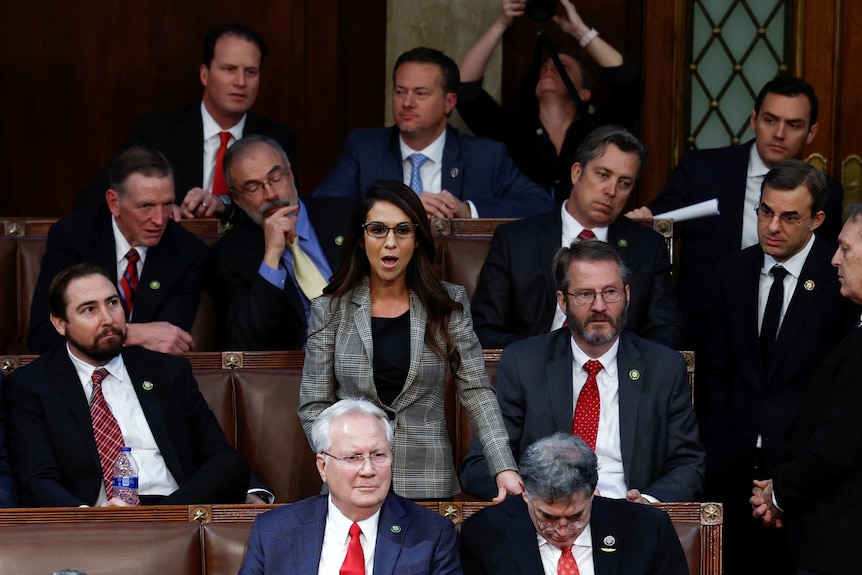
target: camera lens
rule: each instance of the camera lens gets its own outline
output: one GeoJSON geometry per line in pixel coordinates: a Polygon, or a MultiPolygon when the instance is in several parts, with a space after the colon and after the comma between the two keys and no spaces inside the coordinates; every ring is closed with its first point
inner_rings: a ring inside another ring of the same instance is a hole
{"type": "Polygon", "coordinates": [[[557,0],[528,0],[525,9],[526,15],[537,21],[544,21],[549,19],[557,13],[557,0]]]}

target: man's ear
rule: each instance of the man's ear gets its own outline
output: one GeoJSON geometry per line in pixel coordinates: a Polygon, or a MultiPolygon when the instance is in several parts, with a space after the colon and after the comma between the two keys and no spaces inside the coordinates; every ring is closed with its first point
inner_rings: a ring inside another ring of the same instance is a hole
{"type": "Polygon", "coordinates": [[[202,86],[206,87],[208,83],[208,76],[209,70],[206,65],[202,63],[200,67],[200,79],[202,86]]]}
{"type": "Polygon", "coordinates": [[[108,206],[110,211],[115,217],[119,216],[120,211],[119,206],[120,201],[118,192],[113,189],[108,189],[106,192],[106,202],[108,206]]]}
{"type": "Polygon", "coordinates": [[[66,333],[66,329],[65,327],[66,323],[64,319],[51,313],[49,317],[50,320],[55,329],[60,335],[65,337],[66,333]]]}
{"type": "Polygon", "coordinates": [[[316,466],[320,476],[323,483],[326,484],[326,475],[325,455],[318,453],[316,456],[316,466]]]}

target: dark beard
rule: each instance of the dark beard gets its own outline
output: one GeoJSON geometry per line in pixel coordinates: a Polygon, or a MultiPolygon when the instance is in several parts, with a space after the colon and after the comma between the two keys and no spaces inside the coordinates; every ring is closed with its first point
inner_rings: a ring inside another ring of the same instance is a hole
{"type": "Polygon", "coordinates": [[[581,337],[587,342],[591,344],[604,344],[613,341],[620,333],[626,324],[628,308],[627,302],[617,319],[607,313],[597,313],[589,315],[582,324],[571,312],[567,306],[566,315],[569,328],[573,334],[581,337]],[[611,324],[611,329],[604,333],[598,334],[587,332],[586,326],[591,320],[601,319],[608,320],[611,324]]]}
{"type": "Polygon", "coordinates": [[[77,349],[84,355],[97,363],[104,363],[112,359],[118,355],[125,341],[125,333],[120,329],[116,327],[110,327],[103,330],[97,334],[92,342],[87,344],[77,341],[68,333],[67,338],[70,344],[77,349]],[[110,333],[114,333],[120,338],[111,340],[108,342],[102,341],[102,338],[110,333]]]}

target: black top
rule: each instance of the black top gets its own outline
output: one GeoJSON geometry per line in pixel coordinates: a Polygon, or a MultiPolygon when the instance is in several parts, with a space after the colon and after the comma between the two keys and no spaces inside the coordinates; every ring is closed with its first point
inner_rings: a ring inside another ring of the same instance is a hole
{"type": "Polygon", "coordinates": [[[390,406],[402,389],[406,380],[410,362],[410,323],[409,310],[399,316],[394,318],[372,317],[372,334],[374,351],[373,364],[375,386],[379,398],[384,405],[390,406]]]}
{"type": "MultiPolygon", "coordinates": [[[[634,67],[626,59],[620,66],[601,69],[603,78],[611,90],[611,95],[599,109],[573,122],[567,131],[559,156],[538,118],[537,103],[533,95],[531,104],[513,110],[506,110],[481,88],[482,80],[462,83],[458,95],[457,110],[471,131],[478,136],[496,139],[506,144],[513,161],[527,176],[540,185],[553,191],[557,204],[568,198],[571,192],[571,169],[577,150],[585,136],[598,126],[606,124],[619,124],[632,131],[639,120],[643,91],[642,81],[634,67]]],[[[527,81],[534,80],[534,74],[527,81]]]]}

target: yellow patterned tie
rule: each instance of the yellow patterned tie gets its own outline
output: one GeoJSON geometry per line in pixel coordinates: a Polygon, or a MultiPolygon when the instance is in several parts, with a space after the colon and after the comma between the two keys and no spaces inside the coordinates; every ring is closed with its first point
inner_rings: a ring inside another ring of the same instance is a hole
{"type": "Polygon", "coordinates": [[[293,266],[295,278],[300,288],[307,298],[311,300],[321,295],[328,282],[326,280],[306,253],[300,248],[298,238],[290,246],[293,257],[293,266]]]}

